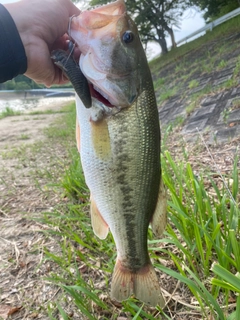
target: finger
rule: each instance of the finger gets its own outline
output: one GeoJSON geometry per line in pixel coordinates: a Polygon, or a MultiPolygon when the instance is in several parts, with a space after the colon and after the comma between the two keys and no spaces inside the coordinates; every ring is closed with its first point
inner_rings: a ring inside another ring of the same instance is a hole
{"type": "Polygon", "coordinates": [[[69,16],[70,17],[74,15],[79,15],[81,11],[69,0],[68,0],[68,4],[69,16]]]}
{"type": "Polygon", "coordinates": [[[52,46],[51,45],[50,52],[53,50],[57,49],[61,49],[67,51],[68,49],[68,44],[69,38],[67,34],[64,34],[63,36],[56,40],[52,46]]]}

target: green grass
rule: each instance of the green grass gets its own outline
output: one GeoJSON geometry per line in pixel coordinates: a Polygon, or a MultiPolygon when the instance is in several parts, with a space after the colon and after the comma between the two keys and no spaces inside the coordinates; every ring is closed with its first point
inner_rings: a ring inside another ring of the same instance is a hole
{"type": "Polygon", "coordinates": [[[161,93],[159,97],[158,101],[163,102],[174,96],[176,94],[177,90],[174,86],[174,88],[170,88],[162,87],[161,93]]]}
{"type": "Polygon", "coordinates": [[[188,86],[190,90],[191,89],[195,88],[200,84],[198,83],[200,82],[195,79],[194,79],[190,81],[188,86]]]}
{"type": "Polygon", "coordinates": [[[30,136],[27,134],[21,134],[19,138],[21,140],[26,140],[30,139],[30,136]]]}
{"type": "Polygon", "coordinates": [[[9,107],[6,107],[5,110],[4,109],[1,113],[0,111],[0,119],[2,119],[6,117],[18,115],[22,114],[21,113],[20,111],[15,111],[9,107]]]}
{"type": "Polygon", "coordinates": [[[51,114],[66,113],[70,111],[72,109],[68,106],[70,105],[66,105],[65,107],[61,108],[61,110],[57,110],[49,109],[42,111],[41,110],[33,111],[26,113],[29,115],[38,115],[51,114]]]}
{"type": "Polygon", "coordinates": [[[227,65],[227,62],[225,60],[221,60],[217,67],[218,70],[224,69],[227,65]]]}
{"type": "Polygon", "coordinates": [[[226,306],[230,296],[230,291],[215,285],[209,286],[209,277],[212,277],[211,267],[213,263],[217,263],[224,269],[235,273],[240,271],[239,249],[240,245],[239,237],[240,233],[240,212],[237,204],[239,201],[239,194],[235,191],[239,189],[237,167],[237,157],[235,161],[232,175],[233,183],[230,195],[224,187],[221,191],[210,175],[208,178],[215,192],[215,196],[211,197],[205,189],[203,177],[196,177],[194,174],[190,164],[175,164],[167,151],[162,159],[164,170],[164,181],[170,192],[169,210],[170,212],[169,218],[172,223],[168,226],[167,233],[168,235],[167,240],[174,243],[178,247],[179,251],[177,255],[169,252],[181,276],[174,274],[178,278],[186,277],[185,282],[190,277],[194,283],[188,283],[189,288],[202,308],[203,315],[206,305],[207,305],[214,319],[226,319],[222,312],[220,303],[212,303],[221,296],[226,306]]]}
{"type": "MultiPolygon", "coordinates": [[[[168,213],[169,223],[162,239],[155,239],[149,228],[149,252],[156,268],[164,278],[167,274],[173,282],[181,286],[183,292],[188,291],[191,301],[186,301],[186,305],[192,306],[190,311],[179,303],[177,311],[194,312],[202,319],[216,319],[224,320],[239,319],[240,305],[239,295],[240,245],[239,179],[238,164],[239,160],[236,156],[231,174],[225,177],[227,185],[231,185],[230,190],[223,184],[220,188],[214,178],[215,172],[203,169],[204,175],[194,173],[186,153],[185,161],[174,161],[164,145],[162,157],[163,179],[168,191],[168,213]],[[230,178],[232,183],[227,183],[230,178]]],[[[116,319],[122,315],[134,319],[172,319],[168,309],[151,308],[132,298],[116,306],[109,299],[110,280],[116,257],[115,245],[111,233],[104,242],[96,238],[92,230],[89,214],[89,192],[85,184],[77,150],[70,141],[74,138],[75,113],[73,109],[64,118],[66,123],[61,127],[62,120],[58,121],[55,126],[46,131],[47,137],[54,143],[59,140],[66,148],[66,162],[60,164],[65,169],[57,184],[55,175],[49,175],[50,185],[61,190],[63,199],[69,199],[58,206],[51,212],[45,212],[40,220],[50,227],[45,232],[48,237],[53,237],[60,248],[52,250],[45,248],[44,253],[44,259],[52,261],[56,266],[47,279],[59,287],[61,293],[57,302],[51,302],[48,306],[48,313],[49,319],[57,319],[56,311],[65,319],[71,319],[67,300],[71,302],[71,309],[83,319],[116,319]]]]}

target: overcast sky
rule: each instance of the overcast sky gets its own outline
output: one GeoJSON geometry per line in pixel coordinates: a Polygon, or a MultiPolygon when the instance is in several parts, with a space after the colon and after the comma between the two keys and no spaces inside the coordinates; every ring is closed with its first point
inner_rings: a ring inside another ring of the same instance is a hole
{"type": "MultiPolygon", "coordinates": [[[[190,10],[187,10],[182,18],[181,22],[180,29],[174,29],[174,32],[176,41],[180,40],[185,37],[204,26],[205,24],[204,20],[202,17],[202,13],[197,12],[193,9],[188,9],[190,10]]],[[[149,57],[153,57],[160,53],[160,46],[157,44],[152,43],[149,45],[148,56],[149,57]]],[[[7,3],[16,1],[18,0],[0,0],[0,3],[7,3]]],[[[167,43],[170,48],[171,44],[170,38],[167,38],[167,43]]]]}
{"type": "MultiPolygon", "coordinates": [[[[194,8],[192,9],[188,9],[184,14],[181,20],[180,29],[174,28],[173,27],[176,42],[184,38],[192,33],[197,30],[201,28],[205,25],[205,21],[202,17],[203,13],[197,12],[194,8]]],[[[152,43],[148,46],[150,47],[149,49],[148,56],[153,57],[159,54],[160,54],[160,46],[157,44],[152,43]]],[[[171,47],[171,41],[169,36],[167,39],[167,43],[168,47],[171,47]]]]}

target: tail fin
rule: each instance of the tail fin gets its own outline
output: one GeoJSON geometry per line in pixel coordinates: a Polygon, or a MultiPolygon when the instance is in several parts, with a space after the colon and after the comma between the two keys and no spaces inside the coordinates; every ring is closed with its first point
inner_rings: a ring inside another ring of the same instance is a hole
{"type": "Polygon", "coordinates": [[[118,260],[115,266],[112,280],[111,291],[111,298],[115,298],[117,301],[121,301],[125,300],[134,294],[136,298],[147,304],[154,306],[158,305],[163,308],[165,304],[165,301],[161,293],[160,287],[158,281],[157,276],[153,267],[151,263],[150,263],[139,270],[134,272],[122,266],[120,261],[118,260]]]}

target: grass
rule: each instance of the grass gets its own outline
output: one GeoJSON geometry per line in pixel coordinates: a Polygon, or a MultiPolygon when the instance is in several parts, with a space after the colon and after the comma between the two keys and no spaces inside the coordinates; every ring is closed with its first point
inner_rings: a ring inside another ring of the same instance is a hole
{"type": "Polygon", "coordinates": [[[225,60],[221,60],[217,67],[219,70],[223,69],[227,66],[227,62],[225,60]]]}
{"type": "Polygon", "coordinates": [[[170,88],[162,87],[162,88],[161,92],[162,91],[159,97],[158,102],[163,102],[174,96],[176,94],[177,90],[174,86],[174,88],[170,88]]]}
{"type": "Polygon", "coordinates": [[[29,115],[37,115],[52,114],[65,113],[70,112],[71,109],[70,109],[69,105],[64,106],[66,107],[61,108],[61,110],[57,110],[49,109],[43,111],[41,110],[33,111],[26,113],[29,115]]]}
{"type": "Polygon", "coordinates": [[[0,111],[0,119],[2,119],[6,117],[18,115],[22,114],[21,113],[20,111],[15,111],[9,107],[6,107],[5,110],[4,109],[1,113],[0,111]]]}
{"type": "MultiPolygon", "coordinates": [[[[215,197],[210,197],[204,186],[204,181],[202,177],[197,178],[194,174],[190,165],[176,164],[167,151],[163,157],[164,177],[164,181],[170,192],[169,210],[170,212],[169,219],[173,223],[168,226],[167,233],[167,241],[173,242],[179,249],[178,254],[169,253],[175,264],[181,276],[174,274],[178,279],[185,282],[198,302],[202,310],[204,316],[208,316],[205,311],[207,306],[208,313],[215,319],[227,319],[221,309],[221,304],[218,300],[223,301],[226,306],[232,293],[223,286],[220,288],[213,283],[209,286],[209,277],[213,276],[211,269],[212,263],[218,263],[225,271],[229,271],[234,274],[240,271],[239,256],[239,249],[240,245],[239,236],[239,231],[240,227],[239,220],[240,214],[238,206],[239,198],[238,190],[239,190],[237,167],[237,163],[238,159],[236,158],[234,165],[232,178],[233,182],[231,193],[224,187],[221,191],[210,175],[211,187],[215,192],[215,197]],[[191,282],[188,278],[192,278],[191,282]]],[[[237,300],[237,290],[234,293],[237,300]]],[[[171,274],[170,269],[167,273],[171,274]]],[[[163,271],[163,267],[159,268],[163,271]]]]}
{"type": "Polygon", "coordinates": [[[190,81],[188,86],[190,90],[191,89],[195,88],[199,85],[199,81],[195,79],[194,79],[190,81]]]}
{"type": "MultiPolygon", "coordinates": [[[[50,109],[43,111],[32,111],[27,113],[27,115],[37,115],[52,114],[65,113],[69,112],[70,109],[69,105],[67,105],[60,110],[54,110],[50,109]]],[[[7,106],[1,113],[0,111],[0,119],[2,119],[6,117],[14,116],[24,114],[20,111],[16,111],[11,108],[7,106]]],[[[29,118],[25,118],[24,120],[29,120],[29,118]]],[[[38,119],[37,117],[36,120],[38,119]]]]}
{"type": "Polygon", "coordinates": [[[30,139],[30,136],[27,134],[20,134],[22,135],[18,138],[21,140],[26,140],[30,139]]]}
{"type": "Polygon", "coordinates": [[[238,98],[237,98],[233,100],[231,104],[233,107],[233,109],[235,109],[239,108],[240,104],[240,99],[238,98]]]}
{"type": "MultiPolygon", "coordinates": [[[[240,318],[239,282],[240,262],[240,240],[239,183],[238,160],[236,156],[231,175],[226,178],[226,185],[218,183],[214,177],[214,172],[203,170],[204,174],[194,172],[185,152],[185,161],[174,161],[165,145],[161,160],[163,171],[163,179],[169,193],[168,210],[169,222],[163,239],[155,239],[149,228],[149,251],[155,267],[163,279],[168,275],[173,283],[183,291],[188,291],[188,297],[184,305],[177,303],[177,312],[194,313],[203,319],[213,319],[228,320],[240,318]]],[[[65,171],[56,184],[56,175],[49,175],[51,181],[49,185],[61,190],[63,199],[69,199],[66,204],[59,205],[51,212],[45,212],[40,220],[50,227],[45,231],[48,237],[53,237],[58,244],[59,250],[50,250],[45,248],[44,259],[53,262],[56,266],[47,280],[58,286],[61,293],[57,301],[48,304],[48,317],[53,320],[58,319],[58,313],[64,319],[71,319],[71,312],[83,319],[116,319],[121,316],[136,319],[171,319],[171,299],[165,309],[151,308],[132,298],[120,304],[114,304],[109,298],[110,281],[116,257],[115,245],[111,234],[102,242],[93,234],[89,214],[89,192],[85,184],[80,164],[78,152],[71,142],[74,137],[75,114],[73,110],[65,115],[65,124],[58,133],[60,119],[54,126],[46,131],[46,135],[54,144],[59,141],[66,146],[66,159],[72,160],[61,164],[65,171]]]]}

